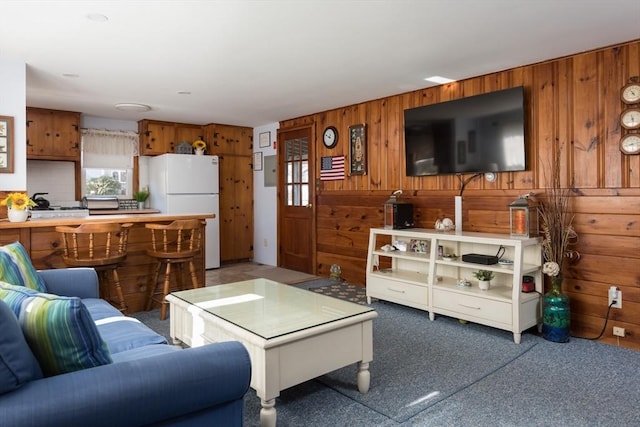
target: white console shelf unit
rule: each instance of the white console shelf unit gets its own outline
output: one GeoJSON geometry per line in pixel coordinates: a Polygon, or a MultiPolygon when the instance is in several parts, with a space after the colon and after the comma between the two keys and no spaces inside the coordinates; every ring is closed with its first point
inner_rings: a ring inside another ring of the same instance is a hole
{"type": "Polygon", "coordinates": [[[427,311],[433,321],[436,313],[513,332],[514,343],[520,344],[522,331],[541,324],[540,296],[543,292],[541,243],[539,238],[520,238],[502,234],[457,231],[441,232],[431,229],[414,228],[402,230],[375,228],[370,230],[367,264],[366,289],[368,304],[373,297],[427,311]],[[499,264],[487,265],[463,262],[462,255],[471,253],[489,255],[497,255],[501,247],[505,248],[502,259],[513,260],[512,266],[499,264]],[[480,290],[472,273],[480,269],[494,271],[494,276],[489,290],[480,290]],[[536,292],[525,293],[521,291],[522,279],[526,275],[533,276],[536,292]],[[385,245],[392,245],[396,242],[406,243],[407,251],[396,250],[386,251],[381,248],[385,245]],[[412,252],[411,241],[427,242],[419,246],[428,248],[426,253],[412,252]],[[440,245],[444,254],[455,254],[459,257],[454,260],[445,260],[438,254],[440,245]],[[469,287],[458,287],[458,279],[466,279],[473,284],[469,287]]]}

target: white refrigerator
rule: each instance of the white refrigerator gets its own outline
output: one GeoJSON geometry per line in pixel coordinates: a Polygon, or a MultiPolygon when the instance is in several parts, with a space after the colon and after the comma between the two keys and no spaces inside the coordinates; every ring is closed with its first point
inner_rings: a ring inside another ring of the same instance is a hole
{"type": "Polygon", "coordinates": [[[220,268],[219,217],[219,161],[218,156],[213,156],[178,154],[165,154],[149,158],[149,193],[150,207],[169,214],[215,214],[214,218],[206,219],[205,242],[205,269],[220,268]]]}

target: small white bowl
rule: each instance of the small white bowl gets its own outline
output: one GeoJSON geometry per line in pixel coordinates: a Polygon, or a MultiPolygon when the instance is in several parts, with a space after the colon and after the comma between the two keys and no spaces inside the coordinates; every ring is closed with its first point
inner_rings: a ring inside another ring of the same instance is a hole
{"type": "Polygon", "coordinates": [[[498,262],[500,266],[505,267],[512,267],[514,263],[512,260],[502,259],[501,258],[498,262]]]}

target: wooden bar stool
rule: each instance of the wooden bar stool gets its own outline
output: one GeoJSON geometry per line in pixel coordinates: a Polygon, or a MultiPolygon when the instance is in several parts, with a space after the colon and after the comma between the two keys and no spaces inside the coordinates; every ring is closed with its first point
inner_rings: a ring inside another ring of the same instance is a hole
{"type": "Polygon", "coordinates": [[[76,227],[58,226],[54,229],[61,234],[64,248],[63,260],[68,267],[91,267],[95,269],[99,276],[101,287],[101,297],[108,300],[122,312],[127,314],[127,308],[116,268],[123,262],[127,255],[128,229],[134,224],[102,223],[86,223],[76,227]],[[115,289],[117,300],[113,301],[111,297],[111,290],[110,285],[115,289]]]}
{"type": "Polygon", "coordinates": [[[170,290],[171,265],[177,266],[174,272],[179,291],[183,289],[183,265],[188,263],[193,288],[199,288],[198,281],[193,261],[195,256],[200,253],[202,242],[202,229],[205,221],[194,219],[192,220],[177,220],[167,225],[151,223],[144,226],[151,230],[152,244],[152,249],[147,251],[148,255],[158,261],[155,271],[153,282],[149,289],[146,306],[146,310],[151,310],[153,301],[161,302],[160,320],[165,320],[167,303],[165,299],[170,290]],[[162,266],[164,266],[164,279],[161,292],[155,293],[162,266]]]}

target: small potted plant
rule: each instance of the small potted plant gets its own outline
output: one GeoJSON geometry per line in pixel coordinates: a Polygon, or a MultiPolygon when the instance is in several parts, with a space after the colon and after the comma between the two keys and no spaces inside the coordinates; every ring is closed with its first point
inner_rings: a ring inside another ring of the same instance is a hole
{"type": "Polygon", "coordinates": [[[144,206],[146,201],[150,194],[147,188],[146,187],[142,189],[133,193],[133,197],[138,203],[138,208],[140,209],[144,209],[144,206]]]}
{"type": "Polygon", "coordinates": [[[494,277],[494,275],[492,271],[484,270],[479,270],[475,272],[474,271],[473,276],[478,280],[479,288],[482,290],[488,290],[490,287],[490,282],[494,277]]]}

